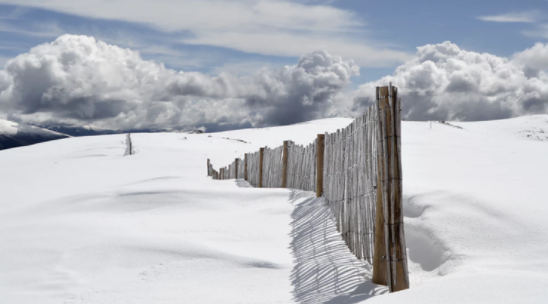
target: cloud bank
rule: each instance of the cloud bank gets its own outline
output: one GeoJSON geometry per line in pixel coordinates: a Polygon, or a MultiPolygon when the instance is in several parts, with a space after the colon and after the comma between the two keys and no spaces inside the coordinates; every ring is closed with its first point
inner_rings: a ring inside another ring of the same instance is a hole
{"type": "Polygon", "coordinates": [[[516,54],[510,59],[496,56],[490,54],[465,51],[448,41],[441,44],[420,46],[415,58],[398,67],[393,75],[384,77],[377,81],[364,84],[354,94],[352,111],[359,112],[374,101],[375,87],[386,85],[389,81],[398,87],[402,101],[402,114],[404,118],[412,120],[486,120],[499,119],[531,114],[548,113],[548,77],[546,73],[548,66],[548,45],[538,44],[532,48],[516,54]]]}
{"type": "Polygon", "coordinates": [[[196,72],[179,72],[169,69],[156,62],[143,60],[137,52],[97,41],[93,37],[64,35],[50,43],[40,45],[6,62],[5,69],[0,71],[0,103],[9,119],[44,124],[94,124],[110,128],[144,128],[207,124],[218,126],[226,125],[231,127],[288,124],[326,116],[325,112],[350,82],[350,78],[359,74],[359,67],[351,61],[345,61],[324,51],[318,51],[302,56],[296,65],[273,70],[264,69],[249,77],[238,77],[224,73],[214,77],[196,72]]]}
{"type": "Polygon", "coordinates": [[[361,85],[354,91],[348,90],[352,77],[359,74],[359,67],[351,60],[346,60],[323,51],[312,52],[302,56],[295,65],[272,69],[261,69],[251,76],[240,77],[226,73],[212,76],[201,73],[177,71],[165,68],[161,63],[143,60],[137,52],[108,44],[86,36],[63,35],[51,43],[40,45],[6,62],[4,70],[0,70],[0,116],[14,121],[47,125],[73,124],[123,129],[139,129],[204,126],[210,131],[249,127],[290,124],[325,117],[358,115],[374,102],[375,87],[387,85],[390,81],[398,87],[403,101],[403,118],[413,120],[489,120],[548,112],[548,46],[540,43],[509,58],[466,51],[449,42],[419,47],[413,59],[398,67],[392,75],[361,85]]]}

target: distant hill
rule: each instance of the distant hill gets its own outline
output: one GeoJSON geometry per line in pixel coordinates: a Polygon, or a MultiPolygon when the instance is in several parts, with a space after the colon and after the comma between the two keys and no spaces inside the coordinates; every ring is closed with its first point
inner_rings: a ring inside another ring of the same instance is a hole
{"type": "Polygon", "coordinates": [[[103,135],[129,133],[122,130],[114,129],[105,129],[89,126],[82,126],[65,125],[61,126],[37,126],[42,128],[59,133],[68,135],[76,137],[83,136],[103,135]]]}
{"type": "Polygon", "coordinates": [[[61,126],[37,126],[39,127],[56,132],[76,137],[83,136],[105,135],[112,134],[137,133],[158,133],[162,132],[167,133],[186,133],[193,134],[204,133],[205,129],[204,128],[186,127],[186,126],[170,128],[153,128],[131,129],[110,129],[100,128],[92,126],[84,126],[65,125],[61,126]]]}
{"type": "Polygon", "coordinates": [[[0,119],[0,150],[2,150],[17,147],[30,145],[42,142],[71,137],[69,135],[29,125],[16,123],[11,121],[0,119]]]}

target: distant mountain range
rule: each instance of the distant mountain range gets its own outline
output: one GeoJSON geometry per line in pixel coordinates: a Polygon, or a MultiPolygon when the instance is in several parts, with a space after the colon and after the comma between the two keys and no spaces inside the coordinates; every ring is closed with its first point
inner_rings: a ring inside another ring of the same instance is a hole
{"type": "Polygon", "coordinates": [[[200,128],[188,128],[184,127],[178,128],[169,128],[131,129],[127,130],[113,129],[105,129],[89,126],[37,126],[18,123],[6,120],[0,119],[0,150],[34,144],[47,141],[71,137],[130,133],[145,133],[168,132],[179,132],[195,134],[205,132],[200,128]]]}
{"type": "Polygon", "coordinates": [[[99,128],[91,126],[79,126],[66,125],[62,126],[37,126],[39,127],[56,132],[66,134],[74,137],[83,136],[102,135],[113,134],[136,133],[146,133],[170,132],[192,133],[204,133],[204,130],[197,128],[179,127],[181,128],[156,128],[134,129],[107,129],[99,128]]]}
{"type": "Polygon", "coordinates": [[[21,124],[14,122],[0,119],[0,150],[34,144],[47,141],[71,137],[69,135],[26,124],[21,124]]]}

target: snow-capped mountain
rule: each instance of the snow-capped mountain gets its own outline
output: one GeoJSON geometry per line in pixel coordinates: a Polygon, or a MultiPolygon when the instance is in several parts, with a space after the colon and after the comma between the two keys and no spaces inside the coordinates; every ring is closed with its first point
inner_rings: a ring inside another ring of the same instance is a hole
{"type": "Polygon", "coordinates": [[[287,140],[308,145],[318,134],[335,131],[351,123],[351,119],[333,118],[286,126],[203,134],[143,133],[130,135],[136,154],[125,156],[125,134],[77,137],[0,152],[0,245],[0,303],[133,303],[384,303],[548,303],[548,230],[546,192],[548,114],[495,121],[471,122],[402,122],[403,209],[411,286],[409,290],[388,294],[385,286],[372,284],[370,264],[354,256],[345,245],[325,198],[316,198],[315,193],[293,189],[253,188],[243,180],[213,180],[205,175],[207,159],[217,168],[228,164],[236,158],[265,146],[277,147],[287,140]]]}
{"type": "Polygon", "coordinates": [[[183,133],[196,134],[205,132],[205,128],[201,127],[194,127],[182,126],[170,128],[153,128],[155,127],[147,128],[123,129],[110,129],[87,125],[88,126],[61,125],[63,126],[37,126],[39,127],[56,132],[76,137],[82,136],[105,135],[113,134],[136,133],[183,133]]]}
{"type": "Polygon", "coordinates": [[[0,150],[34,144],[42,142],[71,137],[68,135],[25,124],[21,124],[6,120],[0,119],[0,150]]]}

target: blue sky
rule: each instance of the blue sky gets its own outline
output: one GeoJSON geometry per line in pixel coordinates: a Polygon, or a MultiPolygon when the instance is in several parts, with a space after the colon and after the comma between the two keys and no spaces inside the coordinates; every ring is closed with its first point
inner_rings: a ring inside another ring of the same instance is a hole
{"type": "MultiPolygon", "coordinates": [[[[334,9],[329,13],[318,13],[317,20],[324,28],[317,30],[304,27],[297,21],[289,20],[285,28],[277,29],[277,20],[267,21],[255,30],[253,34],[280,40],[280,44],[294,42],[307,35],[316,36],[315,41],[325,40],[325,49],[335,55],[339,49],[355,44],[375,48],[374,52],[381,53],[385,50],[400,52],[395,58],[368,61],[361,58],[352,58],[351,54],[341,54],[346,59],[354,59],[361,68],[361,75],[352,79],[355,85],[391,74],[405,59],[405,54],[413,55],[417,46],[451,41],[466,50],[508,56],[532,46],[536,42],[544,42],[548,36],[548,28],[543,28],[544,23],[548,24],[547,11],[548,2],[541,0],[468,1],[386,1],[341,0],[337,1],[296,1],[300,9],[313,8],[318,6],[334,9]],[[479,16],[521,16],[523,22],[500,22],[480,20],[479,16]],[[331,49],[332,42],[344,36],[342,46],[331,49]],[[329,28],[332,22],[333,33],[329,28]]],[[[207,8],[190,6],[188,12],[184,4],[173,8],[186,11],[181,18],[193,13],[204,21],[194,31],[192,23],[163,23],[154,17],[138,16],[134,18],[107,12],[110,8],[105,6],[105,11],[101,11],[102,1],[26,1],[1,1],[0,8],[0,63],[39,44],[52,41],[58,36],[65,33],[90,35],[109,43],[138,50],[144,58],[164,62],[167,67],[179,70],[194,70],[214,75],[222,71],[240,74],[252,73],[259,68],[295,64],[299,56],[298,49],[286,52],[278,50],[266,51],[262,48],[240,47],[237,38],[220,43],[210,42],[223,35],[223,31],[234,33],[249,33],[247,27],[256,26],[257,22],[253,20],[223,30],[224,24],[214,24],[216,16],[223,13],[223,6],[212,3],[207,8]],[[90,13],[86,8],[78,9],[78,3],[95,7],[90,13]]],[[[171,8],[167,5],[156,10],[158,14],[171,8]]],[[[252,6],[254,1],[238,1],[244,5],[252,6]]],[[[121,0],[119,5],[131,5],[131,1],[121,0]]],[[[297,19],[302,16],[296,14],[288,19],[297,19]]]]}
{"type": "Polygon", "coordinates": [[[0,74],[0,118],[43,125],[74,124],[126,129],[206,126],[210,131],[256,126],[285,125],[319,118],[358,115],[374,102],[374,88],[392,82],[401,90],[403,118],[415,120],[487,120],[548,113],[548,0],[450,1],[259,0],[0,0],[0,74]]]}

